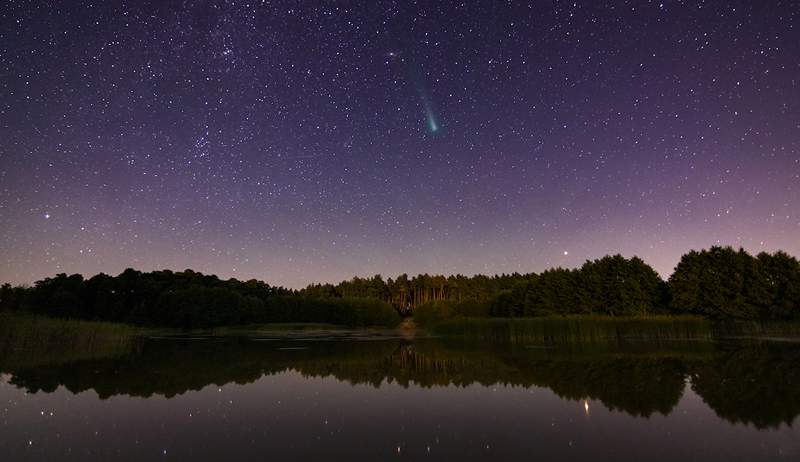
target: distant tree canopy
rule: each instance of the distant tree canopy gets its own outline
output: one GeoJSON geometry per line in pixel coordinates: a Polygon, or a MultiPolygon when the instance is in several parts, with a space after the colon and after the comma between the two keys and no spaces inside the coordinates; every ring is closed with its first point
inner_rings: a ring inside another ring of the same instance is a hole
{"type": "Polygon", "coordinates": [[[548,270],[537,276],[529,277],[526,283],[518,285],[508,292],[502,294],[494,300],[491,312],[494,316],[516,317],[561,314],[604,314],[613,316],[650,314],[665,312],[667,297],[666,285],[652,268],[637,257],[626,259],[619,254],[584,263],[581,268],[572,270],[558,269],[548,270]]]}
{"type": "Polygon", "coordinates": [[[639,257],[627,259],[620,255],[608,256],[585,263],[578,269],[554,268],[541,273],[463,276],[420,275],[410,278],[405,274],[385,280],[379,275],[369,278],[358,277],[336,284],[313,284],[299,291],[275,287],[259,281],[224,280],[189,270],[174,272],[168,270],[143,273],[129,268],[116,277],[100,274],[86,280],[80,275],[61,274],[36,282],[33,287],[13,287],[7,284],[0,287],[0,309],[28,311],[49,316],[113,321],[155,326],[196,327],[276,322],[321,322],[351,325],[395,325],[399,320],[398,314],[413,310],[422,319],[436,321],[454,317],[523,317],[569,314],[599,314],[617,316],[655,314],[695,314],[718,320],[758,320],[765,321],[800,319],[800,262],[784,252],[762,253],[755,257],[744,251],[724,246],[685,254],[667,283],[639,257]]]}
{"type": "Polygon", "coordinates": [[[505,289],[507,291],[530,276],[517,273],[491,276],[479,275],[471,277],[460,275],[443,276],[423,274],[410,278],[404,273],[395,279],[389,278],[384,282],[382,276],[376,275],[371,278],[354,277],[353,279],[335,284],[313,284],[300,291],[300,294],[316,298],[364,297],[383,300],[400,309],[407,307],[418,307],[426,303],[436,301],[446,301],[464,302],[468,301],[489,302],[505,289]]]}
{"type": "Polygon", "coordinates": [[[761,252],[756,258],[741,249],[737,251],[729,247],[713,247],[707,250],[693,251],[683,256],[669,280],[669,287],[672,300],[670,306],[673,312],[697,314],[716,319],[767,320],[784,320],[800,318],[800,264],[798,260],[781,251],[771,254],[761,252]]]}
{"type": "Polygon", "coordinates": [[[48,316],[121,322],[143,325],[190,328],[202,328],[225,325],[278,322],[319,322],[359,326],[372,325],[395,325],[401,318],[389,304],[372,299],[317,300],[255,280],[241,281],[235,279],[221,280],[215,276],[192,271],[174,272],[168,270],[144,273],[129,268],[116,277],[100,274],[86,280],[80,275],[61,274],[36,282],[33,287],[12,287],[7,284],[0,287],[0,309],[27,311],[48,316]]]}

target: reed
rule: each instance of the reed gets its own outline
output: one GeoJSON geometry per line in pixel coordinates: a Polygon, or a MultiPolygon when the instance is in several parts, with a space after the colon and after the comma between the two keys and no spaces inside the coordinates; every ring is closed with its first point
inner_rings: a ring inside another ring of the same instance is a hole
{"type": "Polygon", "coordinates": [[[134,347],[140,330],[127,325],[114,323],[51,318],[42,316],[4,312],[0,312],[0,365],[4,368],[10,367],[55,364],[87,359],[94,359],[119,356],[130,352],[134,347]]]}
{"type": "Polygon", "coordinates": [[[795,340],[800,339],[800,322],[795,321],[726,321],[724,322],[717,322],[713,324],[714,336],[721,338],[749,338],[788,339],[795,340]]]}
{"type": "Polygon", "coordinates": [[[693,316],[661,316],[615,317],[591,315],[580,316],[559,316],[532,318],[501,319],[497,318],[462,318],[443,321],[428,328],[435,334],[448,337],[463,337],[471,339],[493,342],[526,343],[549,343],[553,344],[634,341],[709,340],[715,339],[712,323],[702,318],[693,316]]]}

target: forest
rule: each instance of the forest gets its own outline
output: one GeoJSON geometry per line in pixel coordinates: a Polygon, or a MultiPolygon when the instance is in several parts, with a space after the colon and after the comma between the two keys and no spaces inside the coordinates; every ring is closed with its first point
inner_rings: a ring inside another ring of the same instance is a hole
{"type": "Polygon", "coordinates": [[[312,322],[354,326],[394,326],[401,320],[396,310],[387,303],[374,298],[312,298],[303,296],[294,291],[272,286],[256,280],[242,281],[234,279],[222,280],[215,276],[188,270],[181,272],[163,271],[143,272],[127,269],[115,278],[101,273],[86,280],[81,274],[61,274],[38,281],[31,287],[12,287],[6,283],[0,289],[0,310],[17,311],[62,318],[109,321],[148,326],[188,328],[206,328],[215,326],[291,322],[312,322]]]}
{"type": "Polygon", "coordinates": [[[31,287],[5,284],[0,288],[0,309],[65,318],[119,322],[137,325],[192,328],[260,323],[317,322],[353,326],[394,326],[408,313],[424,323],[459,317],[530,317],[568,315],[642,316],[654,314],[697,315],[713,320],[779,321],[800,319],[800,261],[784,252],[751,254],[729,247],[713,247],[706,250],[692,251],[684,255],[667,281],[662,280],[655,270],[638,257],[609,256],[586,262],[578,269],[554,268],[541,273],[463,276],[420,275],[409,278],[406,274],[384,280],[380,274],[370,278],[356,278],[336,284],[313,284],[301,290],[291,290],[254,280],[222,279],[190,270],[141,272],[129,268],[117,276],[99,274],[88,279],[79,274],[61,274],[38,281],[31,287]]]}

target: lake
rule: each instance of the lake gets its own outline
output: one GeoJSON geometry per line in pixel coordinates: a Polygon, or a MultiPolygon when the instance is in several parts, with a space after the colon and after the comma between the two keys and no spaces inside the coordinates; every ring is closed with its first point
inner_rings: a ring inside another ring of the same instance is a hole
{"type": "Polygon", "coordinates": [[[295,334],[286,336],[186,337],[162,336],[138,340],[127,351],[107,357],[59,360],[58,353],[22,354],[6,347],[0,366],[0,452],[5,460],[521,460],[800,460],[800,431],[796,422],[800,407],[800,344],[786,341],[674,342],[554,346],[538,344],[479,343],[453,339],[314,335],[295,334]]]}

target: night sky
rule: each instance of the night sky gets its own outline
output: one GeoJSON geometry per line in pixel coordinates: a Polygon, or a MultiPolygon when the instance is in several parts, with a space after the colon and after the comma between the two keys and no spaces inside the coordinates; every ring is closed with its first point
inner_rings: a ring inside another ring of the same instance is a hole
{"type": "Polygon", "coordinates": [[[61,272],[117,274],[126,267],[198,271],[292,287],[369,275],[537,272],[552,266],[572,267],[609,253],[641,256],[666,278],[685,251],[723,244],[758,251],[782,249],[800,256],[800,5],[792,1],[602,1],[559,2],[349,2],[53,2],[6,1],[0,9],[0,281],[26,283],[61,272]]]}

